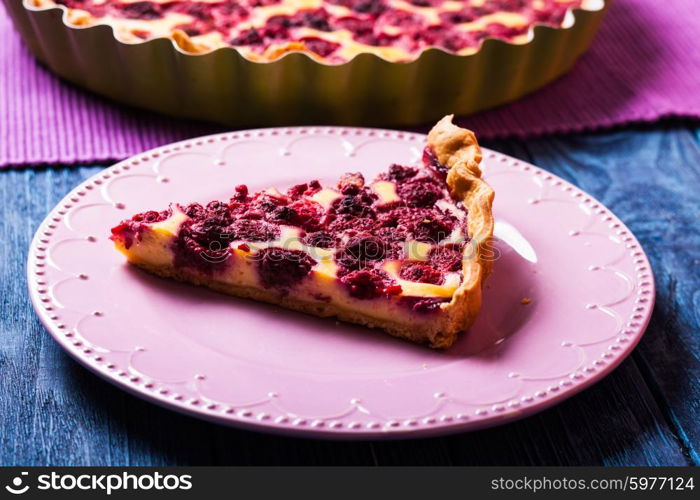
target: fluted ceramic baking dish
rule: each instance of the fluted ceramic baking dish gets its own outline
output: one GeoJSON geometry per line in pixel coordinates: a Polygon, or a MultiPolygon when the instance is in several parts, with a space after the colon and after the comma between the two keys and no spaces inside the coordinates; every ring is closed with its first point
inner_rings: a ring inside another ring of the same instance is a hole
{"type": "Polygon", "coordinates": [[[233,127],[294,124],[411,125],[429,122],[447,113],[469,114],[513,100],[542,86],[566,72],[589,46],[607,9],[610,0],[587,0],[586,7],[572,10],[564,28],[535,25],[526,44],[514,44],[495,39],[486,39],[477,53],[465,56],[451,54],[439,49],[428,49],[410,63],[389,62],[373,54],[362,54],[343,64],[324,64],[302,53],[290,53],[273,62],[252,62],[240,55],[236,49],[227,46],[205,54],[184,53],[171,39],[160,38],[133,44],[119,42],[108,25],[81,27],[68,24],[64,6],[36,7],[26,0],[3,0],[21,36],[37,59],[65,79],[116,101],[170,115],[216,122],[233,127]]]}

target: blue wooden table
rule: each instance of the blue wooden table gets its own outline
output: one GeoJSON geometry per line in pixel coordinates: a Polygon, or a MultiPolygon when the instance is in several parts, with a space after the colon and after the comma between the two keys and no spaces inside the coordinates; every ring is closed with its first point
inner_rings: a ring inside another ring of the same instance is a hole
{"type": "Polygon", "coordinates": [[[0,173],[0,244],[0,465],[66,465],[345,464],[604,465],[700,465],[700,184],[700,125],[674,121],[610,132],[521,141],[515,140],[488,142],[484,145],[536,164],[576,184],[604,202],[636,233],[652,261],[658,288],[656,306],[649,329],[633,354],[612,374],[592,388],[537,416],[490,430],[433,439],[392,442],[334,442],[283,438],[226,428],[170,412],[126,394],[83,369],[62,352],[35,317],[26,292],[25,273],[26,252],[33,233],[47,212],[76,184],[100,170],[100,166],[9,170],[0,173]]]}

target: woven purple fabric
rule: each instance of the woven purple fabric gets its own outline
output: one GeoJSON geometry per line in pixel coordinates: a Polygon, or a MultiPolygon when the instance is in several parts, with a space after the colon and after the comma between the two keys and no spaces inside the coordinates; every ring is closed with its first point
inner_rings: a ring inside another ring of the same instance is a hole
{"type": "MultiPolygon", "coordinates": [[[[459,120],[460,124],[473,128],[481,138],[512,136],[518,137],[596,129],[634,122],[652,121],[667,116],[700,117],[700,52],[697,48],[697,38],[700,31],[700,0],[615,0],[592,47],[567,75],[545,88],[512,104],[459,120]]],[[[143,150],[186,138],[218,131],[216,126],[172,120],[149,113],[122,108],[64,83],[36,64],[14,31],[4,10],[0,9],[0,166],[57,163],[103,162],[123,158],[143,150]]]]}

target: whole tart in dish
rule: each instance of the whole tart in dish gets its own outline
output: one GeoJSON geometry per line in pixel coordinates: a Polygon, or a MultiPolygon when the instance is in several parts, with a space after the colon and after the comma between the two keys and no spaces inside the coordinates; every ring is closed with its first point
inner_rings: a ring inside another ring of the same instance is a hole
{"type": "Polygon", "coordinates": [[[393,62],[406,62],[416,59],[426,48],[435,47],[457,55],[468,55],[477,52],[484,38],[492,38],[523,45],[531,40],[533,25],[565,27],[573,22],[570,9],[585,7],[588,0],[136,0],[31,0],[38,7],[63,6],[68,9],[67,18],[69,23],[79,26],[102,24],[112,26],[118,39],[129,44],[157,38],[171,38],[187,53],[204,53],[226,46],[235,47],[248,60],[262,62],[272,61],[289,52],[304,52],[317,60],[330,64],[341,64],[362,53],[371,53],[393,62]]]}
{"type": "Polygon", "coordinates": [[[158,275],[201,285],[232,295],[264,301],[307,313],[380,328],[393,335],[437,348],[452,346],[460,332],[471,326],[481,306],[481,287],[491,268],[489,242],[493,234],[492,190],[480,176],[481,153],[473,132],[454,126],[449,115],[438,122],[430,132],[421,167],[392,165],[372,182],[367,182],[359,172],[342,175],[336,186],[324,186],[316,180],[289,187],[284,193],[272,187],[252,194],[245,185],[236,186],[230,200],[184,205],[173,203],[166,210],[141,213],[111,229],[116,248],[125,254],[129,262],[158,275]]]}

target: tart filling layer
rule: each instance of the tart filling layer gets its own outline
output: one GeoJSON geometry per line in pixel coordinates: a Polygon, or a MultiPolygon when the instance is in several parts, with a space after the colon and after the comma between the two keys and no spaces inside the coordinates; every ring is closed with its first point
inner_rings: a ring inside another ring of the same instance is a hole
{"type": "Polygon", "coordinates": [[[427,48],[436,47],[455,54],[466,55],[476,52],[484,38],[495,38],[514,43],[527,43],[530,39],[530,28],[537,24],[563,28],[573,21],[566,14],[573,8],[584,8],[601,0],[192,0],[31,0],[36,6],[64,5],[68,10],[68,20],[75,25],[107,24],[112,26],[118,39],[129,44],[160,37],[172,37],[185,52],[203,53],[227,46],[235,47],[247,58],[254,61],[271,61],[290,51],[304,51],[318,60],[332,64],[343,63],[362,53],[373,53],[391,61],[411,61],[427,48]]]}
{"type": "Polygon", "coordinates": [[[335,185],[325,185],[315,180],[293,186],[283,192],[273,187],[252,194],[246,185],[236,186],[230,200],[184,205],[173,203],[166,210],[141,213],[113,228],[111,239],[129,261],[154,273],[204,285],[230,294],[258,299],[317,314],[380,327],[398,336],[440,347],[452,344],[458,331],[467,327],[472,319],[468,303],[480,294],[480,286],[489,266],[481,261],[481,252],[492,232],[491,203],[493,193],[478,175],[479,150],[472,133],[453,126],[446,118],[431,133],[436,143],[427,145],[421,167],[393,165],[369,184],[360,173],[344,174],[335,185]],[[441,136],[435,132],[442,130],[448,135],[441,136]]]}

